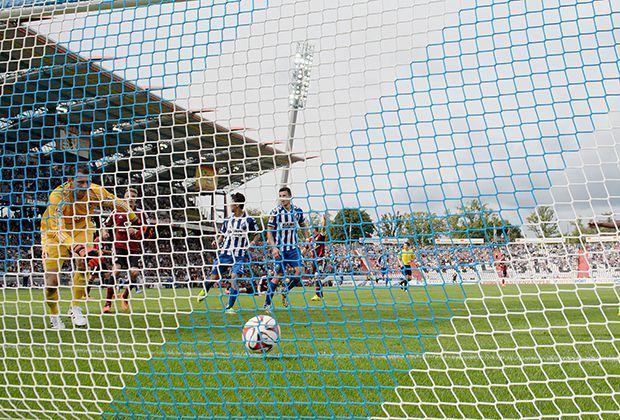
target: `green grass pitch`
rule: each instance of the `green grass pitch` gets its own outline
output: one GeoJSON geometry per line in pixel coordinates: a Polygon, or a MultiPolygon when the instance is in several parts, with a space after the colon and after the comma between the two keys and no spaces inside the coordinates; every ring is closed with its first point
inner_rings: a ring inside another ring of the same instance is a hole
{"type": "MultiPolygon", "coordinates": [[[[245,321],[258,313],[264,297],[241,297],[238,315],[223,315],[225,299],[216,289],[201,305],[185,289],[150,289],[133,299],[131,314],[100,315],[101,302],[97,288],[88,303],[90,328],[86,331],[69,328],[63,332],[47,331],[41,290],[0,289],[0,417],[66,418],[103,413],[104,417],[294,417],[452,417],[481,418],[561,416],[601,413],[602,417],[614,418],[620,410],[620,324],[618,314],[618,288],[613,285],[511,285],[503,288],[493,285],[459,285],[412,287],[408,293],[395,289],[327,289],[325,303],[310,302],[311,291],[293,293],[291,310],[279,308],[273,312],[282,328],[282,345],[266,356],[249,356],[244,352],[240,329],[245,321]]],[[[69,297],[69,290],[62,290],[61,297],[69,297]]],[[[60,307],[66,314],[68,301],[60,307]]]]}

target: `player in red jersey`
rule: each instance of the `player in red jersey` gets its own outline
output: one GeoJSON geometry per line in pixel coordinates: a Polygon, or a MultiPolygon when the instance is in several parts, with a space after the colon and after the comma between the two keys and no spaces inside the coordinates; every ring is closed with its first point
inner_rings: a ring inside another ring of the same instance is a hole
{"type": "Polygon", "coordinates": [[[501,279],[502,286],[505,286],[507,276],[508,278],[506,259],[505,255],[497,248],[493,253],[493,258],[495,263],[495,267],[497,274],[501,279]]]}
{"type": "MultiPolygon", "coordinates": [[[[102,235],[103,241],[111,239],[108,229],[113,229],[113,240],[114,269],[112,275],[114,282],[118,285],[118,280],[121,273],[125,272],[128,281],[121,295],[121,306],[123,311],[129,311],[128,297],[132,286],[137,288],[138,280],[142,267],[143,250],[142,241],[149,238],[152,234],[152,229],[149,225],[149,220],[144,212],[136,209],[136,202],[138,198],[138,191],[133,188],[128,188],[124,196],[133,212],[138,216],[138,221],[131,224],[127,213],[116,211],[103,224],[105,228],[102,235]]],[[[111,298],[109,288],[104,312],[110,312],[111,298]]]]}
{"type": "Polygon", "coordinates": [[[326,259],[325,261],[326,253],[326,233],[325,229],[326,221],[326,216],[324,216],[322,226],[316,227],[313,228],[312,235],[308,241],[308,248],[310,248],[312,261],[313,271],[312,273],[315,278],[315,296],[310,300],[315,301],[321,301],[323,298],[322,283],[322,279],[325,269],[326,259]]]}

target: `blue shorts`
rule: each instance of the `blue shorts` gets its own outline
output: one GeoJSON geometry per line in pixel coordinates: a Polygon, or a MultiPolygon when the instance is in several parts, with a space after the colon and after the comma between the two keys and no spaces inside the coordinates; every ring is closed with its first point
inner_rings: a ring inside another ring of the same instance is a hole
{"type": "Polygon", "coordinates": [[[217,275],[221,277],[229,273],[239,276],[239,274],[243,272],[248,263],[247,257],[234,257],[230,255],[226,254],[220,254],[217,260],[215,260],[210,276],[217,275]]]}
{"type": "Polygon", "coordinates": [[[301,255],[299,248],[295,248],[288,251],[280,250],[281,259],[274,261],[276,262],[275,267],[276,273],[280,274],[284,274],[288,267],[294,268],[302,266],[301,255]]]}

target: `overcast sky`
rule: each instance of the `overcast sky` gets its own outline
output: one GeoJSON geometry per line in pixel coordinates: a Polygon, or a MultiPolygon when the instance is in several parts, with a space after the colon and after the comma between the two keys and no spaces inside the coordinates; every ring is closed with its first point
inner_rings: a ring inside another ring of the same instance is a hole
{"type": "MultiPolygon", "coordinates": [[[[620,84],[617,40],[620,35],[620,1],[585,1],[575,7],[568,1],[545,1],[509,2],[487,7],[488,2],[459,1],[275,0],[200,0],[134,9],[58,18],[37,25],[38,29],[77,52],[110,56],[102,65],[142,87],[164,87],[160,95],[190,108],[216,107],[217,112],[204,115],[222,125],[253,128],[247,135],[261,141],[286,140],[288,117],[288,89],[294,42],[308,40],[316,49],[307,108],[300,113],[294,152],[319,158],[294,166],[292,186],[299,206],[318,211],[358,205],[375,212],[429,210],[442,213],[478,196],[516,224],[538,204],[553,204],[562,220],[594,217],[608,211],[620,216],[620,84]]],[[[252,207],[272,208],[280,174],[270,172],[247,184],[244,189],[252,207]]]]}

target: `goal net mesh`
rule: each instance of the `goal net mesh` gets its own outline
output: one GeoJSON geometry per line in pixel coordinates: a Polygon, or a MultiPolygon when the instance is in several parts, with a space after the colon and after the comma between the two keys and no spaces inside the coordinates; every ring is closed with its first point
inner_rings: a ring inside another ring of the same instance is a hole
{"type": "Polygon", "coordinates": [[[620,336],[618,279],[620,274],[620,6],[615,0],[336,0],[138,0],[68,1],[11,0],[0,3],[0,418],[179,417],[532,418],[566,416],[614,417],[620,410],[620,336]],[[274,318],[282,333],[271,351],[251,351],[241,334],[248,319],[266,314],[274,318]]]}

